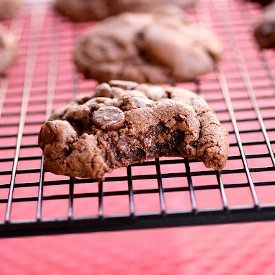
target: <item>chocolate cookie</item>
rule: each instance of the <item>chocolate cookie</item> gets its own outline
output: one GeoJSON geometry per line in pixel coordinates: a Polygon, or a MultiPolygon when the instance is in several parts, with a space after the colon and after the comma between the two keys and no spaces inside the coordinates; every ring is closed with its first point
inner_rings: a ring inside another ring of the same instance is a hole
{"type": "Polygon", "coordinates": [[[0,20],[10,19],[14,17],[18,11],[21,5],[21,0],[0,0],[0,20]]]}
{"type": "Polygon", "coordinates": [[[263,6],[265,6],[270,4],[275,1],[273,0],[249,0],[250,2],[254,2],[259,4],[263,6]]]}
{"type": "Polygon", "coordinates": [[[214,69],[220,58],[222,52],[221,47],[215,35],[207,29],[195,24],[186,23],[180,18],[169,15],[163,16],[163,14],[139,14],[127,13],[107,19],[99,23],[80,38],[76,46],[74,54],[74,60],[78,70],[84,74],[86,78],[92,78],[101,82],[105,82],[115,79],[120,79],[141,82],[155,83],[168,82],[179,82],[191,80],[214,69]]]}
{"type": "Polygon", "coordinates": [[[155,86],[146,84],[139,84],[132,82],[113,81],[108,84],[102,84],[98,86],[95,95],[88,97],[80,97],[61,110],[54,113],[42,127],[39,136],[39,145],[44,152],[46,169],[56,174],[102,179],[106,172],[110,172],[114,169],[158,157],[184,157],[203,161],[207,167],[221,170],[225,165],[228,153],[228,140],[227,131],[223,128],[213,112],[202,98],[189,91],[179,88],[155,86]]]}
{"type": "Polygon", "coordinates": [[[256,24],[254,30],[254,35],[261,48],[274,48],[275,46],[275,1],[274,3],[266,7],[262,15],[256,24]]]}
{"type": "MultiPolygon", "coordinates": [[[[154,10],[155,8],[164,5],[168,5],[166,0],[106,0],[56,0],[54,6],[57,11],[61,14],[69,18],[73,21],[78,22],[83,22],[95,20],[100,20],[109,16],[115,15],[124,12],[128,11],[135,12],[146,12],[154,10]]],[[[181,8],[187,8],[194,5],[198,0],[170,0],[169,3],[171,5],[177,6],[181,8]]]]}
{"type": "Polygon", "coordinates": [[[14,64],[17,58],[18,52],[18,48],[16,38],[3,27],[0,27],[0,73],[1,75],[5,74],[10,67],[14,64]]]}

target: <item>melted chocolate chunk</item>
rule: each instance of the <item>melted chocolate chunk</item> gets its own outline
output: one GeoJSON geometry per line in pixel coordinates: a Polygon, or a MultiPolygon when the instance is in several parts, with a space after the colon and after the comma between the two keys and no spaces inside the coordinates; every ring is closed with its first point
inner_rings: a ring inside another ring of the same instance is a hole
{"type": "Polygon", "coordinates": [[[111,106],[105,106],[107,107],[102,107],[95,111],[92,118],[93,121],[96,126],[104,130],[110,131],[111,130],[116,130],[122,127],[124,123],[125,117],[123,111],[115,107],[111,106]]]}

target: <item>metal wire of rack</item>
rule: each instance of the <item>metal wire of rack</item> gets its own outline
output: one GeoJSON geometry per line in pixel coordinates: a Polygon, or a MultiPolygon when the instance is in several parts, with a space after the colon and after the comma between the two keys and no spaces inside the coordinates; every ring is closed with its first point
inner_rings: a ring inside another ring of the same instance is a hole
{"type": "Polygon", "coordinates": [[[224,125],[228,128],[230,136],[230,153],[227,166],[221,173],[205,168],[200,162],[183,159],[162,158],[116,170],[99,183],[88,179],[77,179],[54,175],[44,170],[41,152],[37,145],[37,134],[41,126],[52,110],[63,105],[77,94],[91,93],[96,85],[94,81],[84,80],[75,73],[71,58],[71,53],[75,39],[89,24],[75,25],[54,14],[48,4],[32,4],[26,5],[20,17],[11,23],[5,23],[20,39],[20,59],[7,78],[2,78],[0,85],[0,237],[10,237],[138,229],[258,221],[275,220],[275,160],[274,156],[275,136],[274,120],[275,86],[274,80],[275,64],[273,51],[259,51],[251,35],[251,18],[255,18],[260,13],[255,6],[238,0],[227,1],[201,0],[201,6],[193,16],[200,22],[211,27],[219,36],[224,46],[224,58],[216,72],[207,75],[192,83],[176,84],[198,92],[210,103],[224,125]]]}

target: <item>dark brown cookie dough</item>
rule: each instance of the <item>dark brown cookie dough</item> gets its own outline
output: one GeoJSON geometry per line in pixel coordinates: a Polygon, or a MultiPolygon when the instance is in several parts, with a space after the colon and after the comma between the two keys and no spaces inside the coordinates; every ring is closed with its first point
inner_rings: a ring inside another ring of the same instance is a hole
{"type": "Polygon", "coordinates": [[[139,82],[156,83],[179,82],[191,80],[214,69],[220,58],[222,52],[220,44],[216,37],[212,32],[205,28],[195,24],[187,23],[181,18],[169,15],[163,16],[163,14],[139,14],[128,13],[107,19],[99,23],[80,38],[75,49],[74,56],[75,63],[79,71],[83,73],[85,77],[95,79],[101,82],[105,82],[115,79],[121,79],[139,82]]]}
{"type": "Polygon", "coordinates": [[[254,30],[254,35],[257,41],[261,48],[274,48],[275,46],[275,1],[274,3],[266,7],[262,15],[256,24],[254,30]]]}
{"type": "Polygon", "coordinates": [[[10,67],[14,64],[17,58],[18,52],[18,48],[16,38],[3,27],[0,26],[0,73],[1,75],[5,74],[10,67]]]}
{"type": "Polygon", "coordinates": [[[116,15],[125,12],[129,11],[134,12],[148,12],[152,11],[158,7],[169,4],[171,4],[181,8],[187,8],[193,6],[199,0],[170,0],[169,2],[166,0],[107,0],[56,0],[54,4],[55,9],[60,13],[65,16],[76,22],[83,22],[95,20],[100,20],[105,18],[109,16],[116,15]]]}
{"type": "Polygon", "coordinates": [[[99,85],[94,95],[90,97],[80,97],[51,116],[49,120],[42,126],[39,136],[39,145],[44,152],[46,169],[56,174],[97,179],[103,179],[105,172],[110,172],[114,169],[158,157],[184,157],[203,161],[207,167],[221,170],[225,165],[228,154],[228,132],[223,128],[213,112],[204,100],[192,92],[179,88],[154,86],[146,84],[139,84],[131,82],[113,81],[111,83],[99,85]]]}
{"type": "Polygon", "coordinates": [[[17,13],[21,6],[21,0],[0,0],[0,20],[10,19],[14,17],[17,13]]]}

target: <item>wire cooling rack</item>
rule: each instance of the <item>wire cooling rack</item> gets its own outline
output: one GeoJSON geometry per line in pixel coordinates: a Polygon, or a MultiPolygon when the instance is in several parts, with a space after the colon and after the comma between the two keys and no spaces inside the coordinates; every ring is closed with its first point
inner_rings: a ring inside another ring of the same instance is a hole
{"type": "Polygon", "coordinates": [[[251,33],[251,25],[260,12],[254,5],[238,0],[203,0],[194,15],[194,19],[211,28],[216,32],[224,46],[224,58],[217,71],[209,74],[192,83],[176,84],[200,93],[211,105],[230,134],[230,153],[227,165],[221,173],[205,168],[201,163],[184,159],[163,158],[116,170],[99,183],[88,179],[77,179],[54,175],[44,170],[41,152],[37,145],[37,135],[40,127],[53,110],[67,103],[77,94],[90,94],[94,89],[96,82],[84,80],[75,71],[71,59],[71,54],[75,40],[90,24],[75,25],[55,15],[48,4],[26,4],[19,18],[11,22],[4,22],[20,39],[20,58],[7,77],[2,77],[0,85],[0,237],[7,237],[136,229],[270,220],[275,220],[275,160],[273,151],[275,142],[275,91],[274,74],[275,70],[274,51],[259,51],[251,33]]]}

